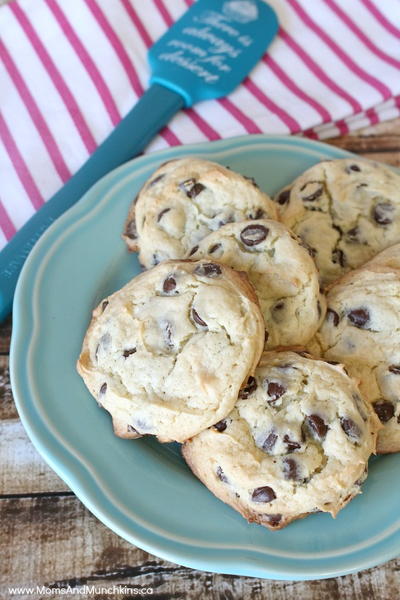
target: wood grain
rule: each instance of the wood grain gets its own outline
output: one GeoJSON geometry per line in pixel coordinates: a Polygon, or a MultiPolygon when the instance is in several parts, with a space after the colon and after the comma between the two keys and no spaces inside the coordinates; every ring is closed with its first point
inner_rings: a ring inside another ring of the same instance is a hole
{"type": "Polygon", "coordinates": [[[1,467],[0,474],[0,497],[5,494],[29,494],[53,491],[67,491],[68,489],[64,482],[50,469],[32,445],[19,419],[12,397],[8,364],[8,356],[0,354],[0,463],[1,467]]]}
{"type": "Polygon", "coordinates": [[[0,539],[0,553],[4,575],[2,582],[4,594],[8,585],[45,585],[49,587],[61,587],[87,585],[103,586],[112,584],[154,588],[153,598],[205,599],[218,598],[229,600],[247,598],[258,600],[269,598],[276,600],[298,599],[305,600],[369,600],[375,598],[382,600],[395,600],[398,596],[399,584],[400,560],[389,562],[385,569],[370,569],[355,575],[311,582],[284,582],[206,573],[185,568],[154,557],[134,547],[117,536],[95,519],[74,496],[42,497],[36,498],[3,499],[0,503],[0,519],[5,528],[0,539]]]}
{"type": "Polygon", "coordinates": [[[382,123],[374,127],[370,127],[362,129],[342,137],[325,140],[329,144],[334,145],[350,152],[361,155],[366,158],[373,160],[377,160],[397,167],[400,166],[400,118],[396,120],[382,123]]]}
{"type": "Polygon", "coordinates": [[[0,354],[8,354],[10,345],[11,334],[12,324],[12,317],[8,317],[4,323],[0,325],[0,354]]]}
{"type": "MultiPolygon", "coordinates": [[[[154,587],[152,598],[213,599],[238,600],[243,598],[281,600],[398,600],[400,586],[400,559],[395,559],[381,566],[348,576],[309,582],[283,582],[205,573],[185,568],[154,557],[124,541],[100,523],[80,502],[40,457],[30,442],[20,422],[13,402],[8,371],[8,356],[12,323],[10,318],[0,328],[0,521],[2,526],[0,538],[0,598],[8,598],[7,585],[46,585],[56,587],[86,585],[107,586],[111,584],[154,587]]],[[[341,138],[327,140],[332,144],[355,153],[400,167],[400,119],[371,128],[367,128],[341,138]]],[[[89,597],[112,599],[137,596],[104,595],[100,594],[89,597]]],[[[31,594],[17,598],[33,598],[31,594]]]]}

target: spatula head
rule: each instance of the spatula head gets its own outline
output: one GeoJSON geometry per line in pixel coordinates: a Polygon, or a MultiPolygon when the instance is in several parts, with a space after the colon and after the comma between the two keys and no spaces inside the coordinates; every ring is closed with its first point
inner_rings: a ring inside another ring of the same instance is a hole
{"type": "Polygon", "coordinates": [[[235,89],[257,63],[278,31],[278,21],[274,11],[262,0],[198,0],[155,44],[149,51],[149,59],[152,71],[151,83],[161,84],[179,93],[184,99],[186,106],[190,106],[196,102],[225,96],[235,89]]]}

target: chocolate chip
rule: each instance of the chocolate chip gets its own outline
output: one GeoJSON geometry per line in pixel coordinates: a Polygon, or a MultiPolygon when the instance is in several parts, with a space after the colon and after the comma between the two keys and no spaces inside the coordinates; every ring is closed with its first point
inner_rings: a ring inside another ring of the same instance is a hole
{"type": "Polygon", "coordinates": [[[272,431],[271,431],[266,438],[262,445],[262,449],[266,452],[271,452],[278,438],[278,435],[272,431]]]}
{"type": "Polygon", "coordinates": [[[100,395],[104,395],[106,393],[107,389],[107,383],[103,383],[101,387],[100,388],[100,395]]]}
{"type": "Polygon", "coordinates": [[[155,266],[159,264],[160,262],[160,260],[156,254],[153,254],[152,257],[152,262],[153,266],[155,266]]]}
{"type": "Polygon", "coordinates": [[[190,192],[189,196],[192,198],[197,196],[198,195],[205,189],[206,189],[205,186],[200,183],[196,183],[190,191],[190,192]]]}
{"type": "Polygon", "coordinates": [[[282,515],[280,514],[266,514],[262,516],[264,517],[264,518],[271,527],[276,527],[280,524],[282,519],[282,515]]]}
{"type": "Polygon", "coordinates": [[[163,285],[163,292],[167,294],[176,289],[176,281],[174,277],[170,275],[164,280],[163,285]]]}
{"type": "Polygon", "coordinates": [[[305,202],[312,202],[316,200],[322,195],[323,191],[323,187],[320,187],[316,189],[316,191],[307,196],[306,196],[301,199],[305,202]]]}
{"type": "Polygon", "coordinates": [[[347,316],[350,323],[354,326],[358,328],[364,328],[369,323],[370,317],[369,311],[365,308],[360,308],[356,309],[350,310],[347,316]]]}
{"type": "Polygon", "coordinates": [[[124,350],[123,355],[124,358],[126,358],[131,355],[137,352],[136,348],[130,348],[132,349],[128,349],[124,350]]]}
{"type": "Polygon", "coordinates": [[[361,172],[361,171],[360,167],[356,164],[352,164],[345,168],[346,173],[350,173],[352,171],[357,172],[361,172]]]}
{"type": "Polygon", "coordinates": [[[331,321],[335,327],[337,327],[340,319],[338,313],[332,309],[328,308],[327,311],[326,316],[327,320],[331,321]]]}
{"type": "Polygon", "coordinates": [[[332,262],[335,264],[340,264],[343,268],[346,264],[346,257],[344,253],[341,249],[334,249],[332,253],[332,262]]]}
{"type": "Polygon", "coordinates": [[[125,236],[132,240],[137,239],[138,235],[137,230],[136,223],[135,219],[132,219],[131,221],[127,223],[125,230],[125,236]]]}
{"type": "Polygon", "coordinates": [[[187,197],[191,198],[191,199],[195,197],[201,193],[204,189],[206,189],[204,185],[200,183],[199,183],[193,178],[191,178],[179,184],[179,188],[186,193],[187,197]]]}
{"type": "Polygon", "coordinates": [[[216,243],[209,248],[208,253],[211,254],[213,253],[221,247],[223,245],[220,243],[216,243]]]}
{"type": "Polygon", "coordinates": [[[392,373],[398,375],[400,375],[400,365],[393,365],[395,364],[388,366],[388,370],[392,373]]]}
{"type": "Polygon", "coordinates": [[[128,433],[132,433],[140,435],[139,433],[132,425],[128,424],[127,427],[127,431],[128,433]]]}
{"type": "Polygon", "coordinates": [[[276,401],[287,391],[286,387],[277,382],[265,380],[264,385],[265,386],[267,386],[267,393],[270,398],[269,402],[273,402],[272,403],[276,401]]]}
{"type": "Polygon", "coordinates": [[[243,243],[248,246],[253,246],[257,245],[267,238],[267,234],[268,236],[269,230],[265,226],[258,224],[249,225],[243,229],[240,234],[240,238],[243,243]]]}
{"type": "Polygon", "coordinates": [[[197,245],[193,247],[189,253],[189,256],[191,256],[196,253],[199,248],[199,246],[197,245]]]}
{"type": "Polygon", "coordinates": [[[221,432],[225,431],[227,427],[227,423],[226,420],[221,420],[213,425],[213,426],[217,431],[221,432]]]}
{"type": "Polygon", "coordinates": [[[263,218],[265,214],[264,210],[260,208],[259,207],[255,213],[251,213],[248,215],[248,219],[255,220],[257,220],[263,218]]]}
{"type": "Polygon", "coordinates": [[[193,307],[191,312],[192,316],[192,319],[199,325],[203,327],[208,327],[206,322],[202,319],[194,308],[193,307]]]}
{"type": "Polygon", "coordinates": [[[152,187],[153,186],[165,177],[165,174],[160,174],[152,180],[150,181],[147,187],[148,188],[152,187]]]}
{"type": "Polygon", "coordinates": [[[287,445],[287,449],[288,453],[291,453],[300,448],[302,446],[298,442],[291,440],[287,434],[286,433],[283,439],[283,442],[287,445]]]}
{"type": "Polygon", "coordinates": [[[157,222],[159,222],[163,216],[171,210],[170,208],[166,208],[164,209],[159,213],[157,218],[157,222]]]}
{"type": "Polygon", "coordinates": [[[313,434],[316,437],[321,440],[325,437],[328,430],[328,427],[323,419],[319,415],[313,414],[306,417],[305,422],[309,429],[313,434]]]}
{"type": "Polygon", "coordinates": [[[276,200],[277,203],[281,205],[288,203],[290,197],[291,189],[285,189],[287,190],[283,190],[278,196],[276,200]]]}
{"type": "Polygon", "coordinates": [[[219,277],[222,273],[222,269],[218,264],[214,263],[202,263],[196,267],[194,273],[200,276],[206,276],[204,277],[214,278],[219,277]]]}
{"type": "Polygon", "coordinates": [[[354,439],[352,440],[357,440],[360,438],[361,432],[358,426],[353,420],[349,418],[341,417],[340,420],[340,424],[343,430],[349,438],[354,439]]]}
{"type": "Polygon", "coordinates": [[[285,303],[282,301],[281,301],[274,305],[273,310],[282,310],[284,307],[285,303]]]}
{"type": "Polygon", "coordinates": [[[283,461],[283,468],[282,468],[285,479],[290,480],[299,480],[300,478],[298,469],[298,465],[297,461],[291,458],[285,458],[283,461]]]}
{"type": "Polygon", "coordinates": [[[219,466],[218,465],[216,472],[217,477],[223,482],[226,483],[228,483],[228,480],[221,467],[219,466]]]}
{"type": "Polygon", "coordinates": [[[263,503],[267,503],[271,502],[276,499],[276,495],[274,491],[271,487],[267,486],[263,486],[255,489],[254,490],[251,498],[253,502],[263,503]]]}
{"type": "Polygon", "coordinates": [[[350,242],[358,242],[359,240],[359,230],[357,226],[347,231],[347,237],[350,242]]]}
{"type": "Polygon", "coordinates": [[[239,398],[242,399],[247,399],[257,388],[257,383],[256,379],[252,376],[250,376],[247,381],[247,382],[246,386],[242,389],[240,390],[239,394],[239,398]]]}
{"type": "Polygon", "coordinates": [[[102,302],[102,312],[104,312],[105,308],[108,306],[109,302],[110,301],[106,300],[102,302]]]}
{"type": "Polygon", "coordinates": [[[382,423],[388,422],[394,415],[395,410],[394,406],[391,402],[387,401],[378,401],[372,404],[375,412],[379,418],[382,423]]]}
{"type": "Polygon", "coordinates": [[[377,223],[381,225],[387,225],[393,222],[393,215],[394,207],[391,203],[387,202],[383,202],[377,204],[373,210],[372,216],[377,223]]]}

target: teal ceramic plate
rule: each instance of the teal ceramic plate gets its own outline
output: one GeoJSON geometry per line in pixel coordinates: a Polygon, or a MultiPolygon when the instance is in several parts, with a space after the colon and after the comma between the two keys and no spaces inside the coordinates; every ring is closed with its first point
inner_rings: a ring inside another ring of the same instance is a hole
{"type": "Polygon", "coordinates": [[[400,454],[373,459],[363,494],[350,503],[335,520],[326,514],[315,514],[278,532],[271,532],[244,519],[213,496],[191,473],[181,458],[178,445],[162,445],[152,439],[122,440],[113,436],[109,415],[97,406],[75,371],[75,365],[92,310],[102,298],[119,288],[140,271],[137,258],[126,251],[120,235],[129,205],[145,180],[160,162],[186,154],[195,154],[219,162],[256,179],[261,187],[271,194],[320,159],[350,156],[339,149],[300,138],[248,136],[218,142],[175,148],[138,158],[112,172],[100,181],[72,208],[55,222],[35,246],[20,277],[15,298],[11,362],[12,385],[19,413],[30,438],[48,463],[97,517],[120,536],[151,553],[179,564],[207,571],[268,578],[297,580],[331,577],[370,567],[394,557],[400,550],[399,498],[400,494],[400,454]]]}

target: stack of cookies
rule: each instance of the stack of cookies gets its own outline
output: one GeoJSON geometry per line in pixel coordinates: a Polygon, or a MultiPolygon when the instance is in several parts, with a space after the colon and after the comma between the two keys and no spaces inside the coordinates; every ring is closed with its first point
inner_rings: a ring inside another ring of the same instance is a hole
{"type": "Polygon", "coordinates": [[[334,515],[362,489],[370,454],[400,451],[400,177],[381,165],[367,161],[348,159],[321,162],[287,185],[272,201],[253,180],[211,161],[190,157],[164,162],[148,180],[130,208],[123,235],[129,250],[138,252],[144,272],[98,305],[85,337],[77,368],[92,395],[111,415],[115,434],[126,439],[154,435],[161,442],[180,441],[184,457],[195,475],[220,499],[232,506],[247,519],[275,530],[318,510],[334,515]]]}

